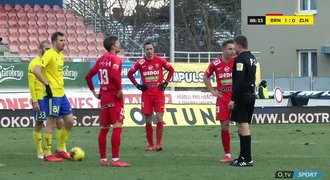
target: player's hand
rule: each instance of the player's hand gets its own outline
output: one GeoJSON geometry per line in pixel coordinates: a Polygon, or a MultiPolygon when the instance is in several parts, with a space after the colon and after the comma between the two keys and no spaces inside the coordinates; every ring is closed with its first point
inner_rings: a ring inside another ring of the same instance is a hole
{"type": "Polygon", "coordinates": [[[35,112],[40,112],[40,107],[38,102],[33,102],[33,108],[35,112]]]}
{"type": "Polygon", "coordinates": [[[53,98],[53,96],[50,86],[48,85],[50,84],[46,85],[46,89],[47,97],[49,98],[53,98]]]}
{"type": "Polygon", "coordinates": [[[157,87],[162,91],[164,91],[168,85],[168,82],[166,81],[164,82],[160,85],[157,87]]]}
{"type": "Polygon", "coordinates": [[[101,95],[100,97],[100,94],[97,93],[93,90],[92,92],[95,98],[96,97],[98,99],[100,99],[101,95]]]}
{"type": "Polygon", "coordinates": [[[231,100],[228,105],[229,110],[230,109],[234,109],[235,103],[235,102],[231,100]]]}
{"type": "Polygon", "coordinates": [[[147,86],[142,84],[142,85],[139,84],[135,87],[138,87],[136,88],[143,92],[144,92],[149,88],[147,86]]]}
{"type": "Polygon", "coordinates": [[[121,99],[123,98],[123,91],[121,90],[119,90],[117,96],[120,100],[121,99]]]}
{"type": "Polygon", "coordinates": [[[222,92],[221,92],[217,90],[216,91],[212,90],[214,91],[211,91],[212,96],[219,97],[217,98],[222,98],[223,97],[222,92]]]}

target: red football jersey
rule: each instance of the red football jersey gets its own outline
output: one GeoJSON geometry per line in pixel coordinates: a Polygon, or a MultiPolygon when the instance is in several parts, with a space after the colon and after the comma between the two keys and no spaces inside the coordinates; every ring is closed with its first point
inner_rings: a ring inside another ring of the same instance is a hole
{"type": "MultiPolygon", "coordinates": [[[[146,85],[149,89],[145,92],[157,92],[159,91],[158,86],[162,83],[164,79],[163,68],[164,68],[169,71],[169,73],[166,79],[166,82],[170,80],[174,72],[174,70],[172,67],[165,59],[158,56],[154,55],[153,59],[149,60],[148,61],[145,57],[138,60],[136,62],[130,70],[130,74],[134,74],[137,70],[140,70],[140,72],[142,80],[142,84],[146,85]]],[[[137,83],[135,79],[133,77],[129,76],[134,85],[138,84],[137,83]]]]}
{"type": "Polygon", "coordinates": [[[108,52],[96,61],[96,63],[90,70],[86,76],[86,80],[88,85],[91,90],[95,89],[94,88],[92,81],[92,77],[96,74],[98,74],[99,81],[100,85],[100,93],[105,92],[110,94],[117,95],[118,91],[122,89],[122,85],[121,83],[122,79],[121,75],[122,69],[122,61],[116,54],[108,52]]]}
{"type": "Polygon", "coordinates": [[[234,61],[235,58],[233,56],[229,62],[226,62],[222,60],[222,56],[219,56],[219,57],[212,61],[209,65],[207,69],[204,74],[208,79],[211,75],[215,73],[215,74],[217,85],[217,90],[221,91],[222,92],[229,92],[231,97],[232,87],[232,73],[234,61]]]}

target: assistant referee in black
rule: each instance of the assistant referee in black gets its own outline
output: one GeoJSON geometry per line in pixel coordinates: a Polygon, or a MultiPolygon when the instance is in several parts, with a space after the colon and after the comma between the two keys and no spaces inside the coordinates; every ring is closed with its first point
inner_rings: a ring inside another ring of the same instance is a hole
{"type": "Polygon", "coordinates": [[[248,49],[248,41],[246,37],[242,35],[235,37],[234,39],[237,56],[234,62],[233,70],[232,74],[233,86],[233,92],[231,100],[228,105],[231,110],[232,108],[231,120],[237,124],[240,141],[240,155],[228,164],[235,166],[246,167],[253,166],[253,162],[251,154],[251,134],[249,128],[249,124],[251,123],[252,115],[254,110],[255,98],[256,62],[255,58],[248,49]]]}

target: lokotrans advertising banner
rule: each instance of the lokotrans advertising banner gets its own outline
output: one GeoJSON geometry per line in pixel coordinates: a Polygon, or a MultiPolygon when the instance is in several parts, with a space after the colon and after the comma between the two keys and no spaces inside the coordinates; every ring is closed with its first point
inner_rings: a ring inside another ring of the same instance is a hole
{"type": "MultiPolygon", "coordinates": [[[[205,87],[205,83],[204,85],[203,80],[204,73],[207,68],[209,64],[207,63],[196,63],[192,64],[188,63],[174,63],[170,65],[172,65],[175,71],[172,79],[170,83],[169,84],[170,87],[205,87]]],[[[216,86],[214,75],[213,77],[212,75],[211,80],[212,85],[216,86]]]]}
{"type": "MultiPolygon", "coordinates": [[[[277,108],[255,108],[252,124],[330,124],[330,109],[326,107],[303,107],[277,108]]],[[[207,125],[215,125],[220,123],[215,120],[215,105],[187,105],[179,104],[177,105],[171,104],[166,106],[164,116],[164,120],[167,126],[184,126],[207,125]]],[[[1,110],[0,117],[0,128],[9,128],[32,127],[34,126],[34,120],[32,110],[1,110]]],[[[100,109],[74,109],[73,111],[75,121],[74,126],[100,126],[100,109]]],[[[124,126],[143,126],[145,123],[145,119],[141,112],[140,105],[136,104],[132,104],[128,105],[125,105],[125,115],[124,126]]],[[[155,115],[153,118],[155,124],[155,115]]]]}

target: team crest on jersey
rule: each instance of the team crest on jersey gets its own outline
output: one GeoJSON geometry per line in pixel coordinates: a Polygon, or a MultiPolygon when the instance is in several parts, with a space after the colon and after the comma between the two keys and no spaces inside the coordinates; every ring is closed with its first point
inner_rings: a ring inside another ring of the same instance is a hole
{"type": "Polygon", "coordinates": [[[149,65],[148,68],[148,70],[151,70],[149,71],[153,70],[153,66],[151,65],[149,65]]]}
{"type": "Polygon", "coordinates": [[[221,63],[220,59],[219,59],[215,61],[214,64],[216,66],[221,63]]]}
{"type": "Polygon", "coordinates": [[[155,67],[158,68],[159,66],[158,62],[157,64],[156,62],[155,67]]]}
{"type": "Polygon", "coordinates": [[[141,65],[146,61],[143,59],[141,59],[139,62],[140,66],[141,65]]]}
{"type": "Polygon", "coordinates": [[[225,72],[229,72],[230,69],[227,65],[224,69],[225,72]]]}

